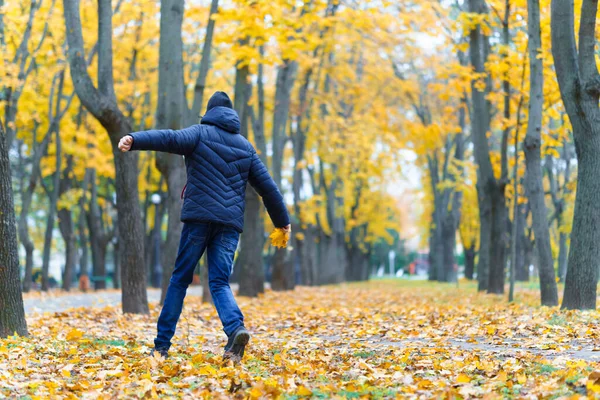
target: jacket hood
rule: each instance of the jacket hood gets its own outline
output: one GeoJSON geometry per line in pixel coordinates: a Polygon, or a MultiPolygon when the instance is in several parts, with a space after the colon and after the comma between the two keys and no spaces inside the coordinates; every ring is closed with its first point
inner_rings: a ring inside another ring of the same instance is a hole
{"type": "Polygon", "coordinates": [[[230,108],[219,106],[210,109],[202,119],[200,124],[205,124],[214,126],[233,134],[240,134],[240,120],[238,115],[236,111],[230,108]]]}
{"type": "Polygon", "coordinates": [[[229,108],[233,109],[233,105],[231,100],[225,92],[219,91],[213,94],[209,100],[207,106],[207,112],[216,107],[220,106],[229,108]]]}

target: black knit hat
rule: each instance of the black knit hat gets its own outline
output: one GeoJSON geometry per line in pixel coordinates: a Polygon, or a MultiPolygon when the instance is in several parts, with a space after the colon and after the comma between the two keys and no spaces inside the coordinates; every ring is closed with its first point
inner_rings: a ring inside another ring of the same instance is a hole
{"type": "Polygon", "coordinates": [[[229,97],[225,92],[221,91],[216,91],[209,100],[207,107],[207,112],[216,107],[225,107],[233,109],[233,104],[229,97]]]}

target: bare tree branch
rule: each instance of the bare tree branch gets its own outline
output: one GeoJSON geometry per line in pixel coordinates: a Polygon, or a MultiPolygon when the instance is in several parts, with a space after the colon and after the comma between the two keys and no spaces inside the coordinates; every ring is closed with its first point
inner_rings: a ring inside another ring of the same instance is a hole
{"type": "Polygon", "coordinates": [[[79,9],[80,4],[79,0],[63,0],[63,7],[66,26],[66,31],[68,46],[68,57],[70,65],[72,79],[78,96],[83,105],[102,123],[106,122],[105,110],[109,107],[106,100],[95,87],[87,70],[87,63],[84,57],[84,47],[81,22],[79,9]]]}
{"type": "Polygon", "coordinates": [[[194,89],[194,97],[189,117],[191,121],[197,122],[203,103],[205,86],[209,68],[210,66],[210,56],[212,48],[213,37],[215,25],[215,21],[213,17],[218,11],[218,6],[219,0],[212,0],[209,16],[209,19],[206,30],[206,35],[204,41],[202,53],[202,58],[200,64],[199,72],[194,89]]]}
{"type": "Polygon", "coordinates": [[[114,90],[113,65],[112,29],[112,11],[111,0],[98,0],[98,44],[99,48],[98,53],[98,88],[100,93],[116,103],[116,96],[114,90]]]}

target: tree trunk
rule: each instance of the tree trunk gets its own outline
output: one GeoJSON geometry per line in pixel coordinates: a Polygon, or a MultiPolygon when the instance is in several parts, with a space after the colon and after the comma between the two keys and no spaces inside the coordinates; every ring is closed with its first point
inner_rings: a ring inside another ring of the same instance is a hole
{"type": "Polygon", "coordinates": [[[96,173],[95,169],[90,169],[90,193],[89,212],[86,213],[92,257],[92,280],[94,284],[94,289],[99,290],[106,289],[106,281],[104,280],[106,276],[106,257],[105,234],[103,231],[101,223],[102,215],[98,203],[97,190],[96,173]]]}
{"type": "MultiPolygon", "coordinates": [[[[240,239],[241,243],[235,269],[239,271],[238,277],[239,283],[239,296],[255,297],[264,292],[265,274],[264,265],[262,256],[264,241],[263,207],[259,195],[248,185],[245,193],[246,205],[244,217],[244,230],[240,239]]],[[[249,71],[248,66],[237,67],[234,101],[234,107],[240,116],[241,124],[241,134],[248,138],[248,117],[249,111],[248,100],[251,88],[248,83],[249,71]]],[[[257,149],[262,161],[266,162],[266,146],[264,142],[264,124],[259,122],[260,126],[255,126],[254,132],[257,149]]],[[[259,76],[258,80],[259,96],[259,115],[264,111],[264,94],[261,96],[262,78],[262,65],[259,65],[259,76]]]]}
{"type": "Polygon", "coordinates": [[[135,153],[122,153],[118,148],[118,142],[125,135],[132,132],[128,120],[118,107],[114,90],[112,38],[112,9],[110,0],[98,0],[98,88],[96,88],[87,70],[81,25],[79,0],[63,0],[63,7],[66,29],[70,70],[75,89],[80,100],[87,110],[100,122],[107,132],[112,144],[115,167],[115,181],[118,210],[118,228],[121,240],[122,290],[122,305],[124,313],[149,314],[146,286],[146,273],[143,254],[143,230],[139,203],[138,182],[138,163],[139,155],[135,153]]]}
{"type": "Polygon", "coordinates": [[[273,255],[271,262],[272,269],[271,286],[274,291],[281,291],[292,290],[295,286],[295,278],[294,264],[292,260],[288,255],[288,250],[276,248],[273,255]]]}
{"type": "MultiPolygon", "coordinates": [[[[19,238],[25,251],[25,274],[23,282],[23,291],[28,292],[31,290],[33,269],[33,259],[34,245],[29,236],[28,221],[27,222],[29,206],[25,206],[26,202],[23,202],[19,220],[19,238]]],[[[29,200],[29,205],[32,203],[29,200]]]]}
{"type": "Polygon", "coordinates": [[[429,281],[436,281],[440,280],[443,267],[443,244],[442,239],[441,224],[439,220],[439,206],[434,205],[434,210],[432,214],[432,220],[430,229],[429,248],[428,260],[429,264],[429,281]]]}
{"type": "Polygon", "coordinates": [[[526,256],[527,248],[532,246],[529,245],[530,241],[525,232],[527,221],[527,217],[525,211],[525,206],[522,205],[518,207],[517,214],[517,230],[516,257],[517,255],[515,266],[515,280],[519,282],[525,282],[529,281],[529,264],[526,256]]]}
{"type": "MultiPolygon", "coordinates": [[[[163,303],[168,285],[176,260],[182,227],[181,216],[182,201],[180,197],[187,178],[185,168],[181,157],[177,157],[173,162],[176,164],[181,162],[181,167],[175,168],[173,164],[170,168],[160,168],[161,173],[167,173],[167,187],[168,193],[166,197],[166,207],[168,215],[167,235],[166,240],[162,248],[162,260],[161,262],[163,271],[162,280],[161,305],[163,303]]],[[[163,157],[157,157],[157,164],[159,159],[163,157]]]]}
{"type": "Polygon", "coordinates": [[[114,289],[121,289],[121,264],[120,255],[119,240],[118,229],[116,235],[116,239],[113,243],[113,248],[114,270],[114,278],[113,285],[114,289]]]}
{"type": "MultiPolygon", "coordinates": [[[[486,96],[490,89],[489,85],[486,79],[486,87],[483,91],[478,88],[475,81],[472,82],[472,116],[471,120],[475,159],[478,166],[477,173],[477,188],[479,204],[480,224],[480,245],[477,271],[479,283],[478,287],[479,291],[488,290],[490,274],[491,252],[492,248],[493,208],[491,193],[494,189],[496,184],[493,170],[489,154],[489,146],[487,136],[490,126],[490,117],[488,103],[486,96]]],[[[477,74],[485,73],[485,63],[487,59],[486,43],[488,39],[481,33],[481,26],[476,26],[470,33],[470,45],[469,52],[471,64],[477,74]]],[[[485,4],[480,0],[469,0],[469,12],[480,14],[485,13],[485,4]]]]}
{"type": "Polygon", "coordinates": [[[475,260],[476,252],[474,247],[470,248],[465,248],[464,250],[465,264],[465,276],[468,280],[472,280],[473,278],[475,266],[475,260]]]}
{"type": "Polygon", "coordinates": [[[200,282],[202,282],[202,303],[208,303],[213,304],[212,294],[210,292],[210,287],[208,283],[208,263],[206,259],[206,254],[200,263],[200,282]]]}
{"type": "Polygon", "coordinates": [[[21,291],[21,284],[19,274],[19,265],[17,235],[15,221],[12,182],[6,135],[0,123],[0,339],[15,334],[27,337],[28,334],[21,291]]]}
{"type": "Polygon", "coordinates": [[[206,79],[209,71],[214,30],[216,21],[213,17],[218,11],[219,0],[212,0],[208,20],[206,31],[206,34],[203,46],[201,62],[199,68],[199,74],[197,78],[194,90],[194,98],[188,119],[188,125],[190,125],[198,123],[199,115],[204,104],[204,94],[206,83],[206,79]]]}
{"type": "MultiPolygon", "coordinates": [[[[159,65],[158,101],[156,119],[156,127],[160,129],[181,129],[187,114],[187,104],[185,99],[183,60],[182,24],[184,11],[184,0],[162,0],[161,5],[159,65]]],[[[170,277],[176,260],[182,225],[180,221],[182,204],[180,197],[187,179],[185,165],[182,157],[178,155],[162,153],[156,153],[156,167],[166,179],[168,189],[167,193],[166,206],[168,217],[167,241],[162,248],[163,283],[161,298],[164,298],[170,277]]]]}
{"type": "MultiPolygon", "coordinates": [[[[565,292],[562,307],[569,309],[596,309],[596,284],[598,280],[598,265],[600,258],[600,231],[598,227],[600,223],[600,182],[598,178],[600,174],[600,161],[597,156],[600,152],[600,141],[598,136],[591,140],[584,146],[578,145],[578,162],[577,191],[569,257],[565,285],[565,292]]],[[[584,135],[591,133],[578,133],[584,135]]],[[[600,135],[600,132],[594,134],[600,135]]]]}
{"type": "Polygon", "coordinates": [[[495,191],[492,195],[492,220],[491,241],[492,245],[490,251],[490,265],[489,274],[488,293],[497,294],[503,294],[504,290],[506,273],[505,269],[506,265],[506,256],[508,240],[507,230],[506,232],[507,211],[504,193],[504,186],[499,187],[495,186],[495,191]]]}
{"type": "Polygon", "coordinates": [[[85,204],[86,202],[86,193],[88,189],[89,177],[91,173],[91,170],[86,170],[82,185],[81,184],[83,193],[79,203],[79,218],[78,222],[79,244],[81,251],[79,262],[80,268],[80,276],[89,276],[89,268],[88,264],[89,260],[88,237],[86,230],[86,219],[87,213],[85,204]]]}
{"type": "MultiPolygon", "coordinates": [[[[287,124],[291,99],[291,92],[297,75],[298,65],[297,61],[290,61],[284,60],[284,65],[279,66],[276,81],[275,106],[273,121],[273,130],[272,134],[273,140],[272,172],[274,180],[278,187],[282,192],[282,173],[284,149],[288,138],[285,131],[287,124]]],[[[292,290],[295,285],[295,275],[292,261],[288,256],[288,251],[285,249],[276,249],[271,263],[273,272],[271,282],[273,290],[292,290]]]]}
{"type": "MultiPolygon", "coordinates": [[[[72,211],[70,208],[61,208],[58,210],[59,228],[66,248],[65,263],[62,279],[62,287],[64,291],[69,291],[73,282],[77,259],[77,243],[72,211]]],[[[73,181],[71,176],[73,168],[73,157],[69,155],[67,158],[67,166],[63,172],[60,182],[59,199],[71,189],[73,181]]]]}
{"type": "Polygon", "coordinates": [[[74,277],[74,273],[77,261],[77,250],[76,239],[72,214],[71,210],[63,208],[58,211],[59,225],[61,234],[65,243],[66,250],[64,272],[63,270],[62,288],[66,291],[70,290],[74,277]]]}
{"type": "Polygon", "coordinates": [[[47,191],[49,198],[49,204],[46,229],[44,239],[42,271],[42,291],[47,291],[49,288],[49,268],[55,219],[60,190],[60,181],[62,154],[61,147],[61,140],[58,125],[56,128],[56,153],[55,157],[56,161],[55,172],[53,176],[53,180],[52,191],[47,191]]]}
{"type": "Polygon", "coordinates": [[[560,282],[564,282],[566,277],[568,256],[568,249],[567,242],[568,236],[565,232],[560,232],[559,237],[559,245],[558,268],[558,275],[560,282]]]}
{"type": "Polygon", "coordinates": [[[528,21],[529,43],[530,77],[530,92],[529,119],[527,131],[524,143],[527,173],[526,175],[527,193],[532,212],[534,233],[538,257],[538,268],[540,280],[541,300],[542,305],[549,306],[554,306],[558,304],[558,297],[547,216],[543,183],[543,178],[541,154],[541,139],[543,103],[543,61],[538,55],[541,48],[540,13],[539,0],[528,0],[528,21]]]}
{"type": "Polygon", "coordinates": [[[479,210],[480,228],[479,248],[477,269],[478,285],[478,291],[488,291],[490,266],[491,237],[492,221],[491,222],[492,212],[489,196],[485,189],[481,189],[479,183],[477,185],[479,210]]]}
{"type": "MultiPolygon", "coordinates": [[[[455,259],[456,237],[456,225],[455,214],[449,209],[442,225],[442,232],[443,266],[443,275],[441,281],[446,282],[455,282],[457,278],[457,274],[455,268],[456,261],[455,259]]],[[[454,196],[456,196],[455,192],[454,196]]]]}
{"type": "Polygon", "coordinates": [[[264,228],[262,218],[254,217],[261,214],[262,206],[260,202],[260,198],[253,188],[247,186],[246,191],[246,209],[244,217],[244,232],[242,235],[241,245],[236,267],[239,271],[239,296],[255,297],[264,292],[265,273],[262,256],[262,252],[264,240],[264,228]]]}
{"type": "Polygon", "coordinates": [[[360,249],[356,242],[347,246],[347,255],[348,269],[346,275],[346,281],[353,282],[364,281],[368,280],[369,272],[369,254],[360,249]]]}
{"type": "MultiPolygon", "coordinates": [[[[32,162],[32,171],[26,187],[22,188],[21,193],[22,198],[21,205],[21,209],[18,222],[18,229],[19,239],[25,251],[25,276],[23,282],[23,292],[29,292],[32,285],[34,243],[30,240],[29,229],[29,217],[33,196],[41,173],[40,168],[40,163],[42,158],[46,152],[51,136],[51,131],[48,131],[39,145],[34,148],[32,162]]],[[[35,138],[37,128],[34,128],[34,138],[35,138]]]]}
{"type": "Polygon", "coordinates": [[[600,231],[598,227],[600,220],[600,160],[598,156],[600,149],[600,129],[598,123],[600,119],[599,99],[600,95],[600,77],[596,63],[596,30],[597,0],[583,0],[580,15],[579,45],[576,44],[574,32],[574,11],[573,2],[566,0],[552,0],[551,19],[552,49],[561,95],[572,125],[578,163],[577,188],[569,257],[562,308],[571,309],[595,309],[600,253],[600,231]]]}
{"type": "Polygon", "coordinates": [[[303,230],[304,235],[304,239],[299,249],[301,253],[301,279],[303,285],[312,286],[317,284],[318,275],[317,262],[317,245],[315,241],[317,236],[316,231],[316,227],[312,226],[309,226],[303,230]]]}

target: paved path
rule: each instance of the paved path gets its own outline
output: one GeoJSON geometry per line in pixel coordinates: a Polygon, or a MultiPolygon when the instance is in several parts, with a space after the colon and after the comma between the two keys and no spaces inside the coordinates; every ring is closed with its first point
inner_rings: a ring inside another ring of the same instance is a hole
{"type": "MultiPolygon", "coordinates": [[[[84,307],[96,307],[117,306],[121,304],[121,293],[118,291],[108,291],[94,292],[53,296],[52,294],[42,295],[42,297],[25,299],[24,304],[26,314],[37,312],[55,312],[64,311],[71,308],[84,307]]],[[[154,303],[160,301],[160,289],[152,289],[148,288],[148,298],[149,302],[154,303]]],[[[188,289],[188,295],[195,296],[202,296],[202,286],[193,286],[188,289]]]]}
{"type": "MultiPolygon", "coordinates": [[[[490,343],[489,338],[478,337],[473,343],[469,343],[466,338],[449,339],[445,345],[468,351],[470,350],[481,351],[490,355],[501,355],[505,357],[515,356],[520,352],[524,352],[534,354],[550,360],[558,358],[579,359],[596,362],[600,361],[600,351],[590,343],[579,343],[575,341],[571,343],[571,348],[566,351],[550,351],[524,347],[516,341],[508,340],[501,343],[490,343]]],[[[121,291],[103,291],[97,292],[93,292],[62,295],[42,294],[42,297],[25,299],[24,303],[26,313],[58,312],[80,307],[94,307],[119,306],[121,302],[121,291]]],[[[426,339],[407,339],[396,342],[388,341],[382,338],[358,339],[358,341],[368,341],[374,348],[381,347],[397,347],[401,348],[418,344],[423,347],[440,346],[439,342],[434,343],[426,339]]],[[[331,336],[321,336],[322,339],[333,342],[339,342],[339,346],[349,346],[347,339],[335,335],[331,336]]],[[[160,298],[160,290],[148,288],[148,299],[150,303],[157,303],[160,298]]],[[[202,286],[193,286],[188,289],[187,296],[202,296],[202,286]]],[[[232,284],[232,289],[237,290],[238,285],[232,284]]]]}

